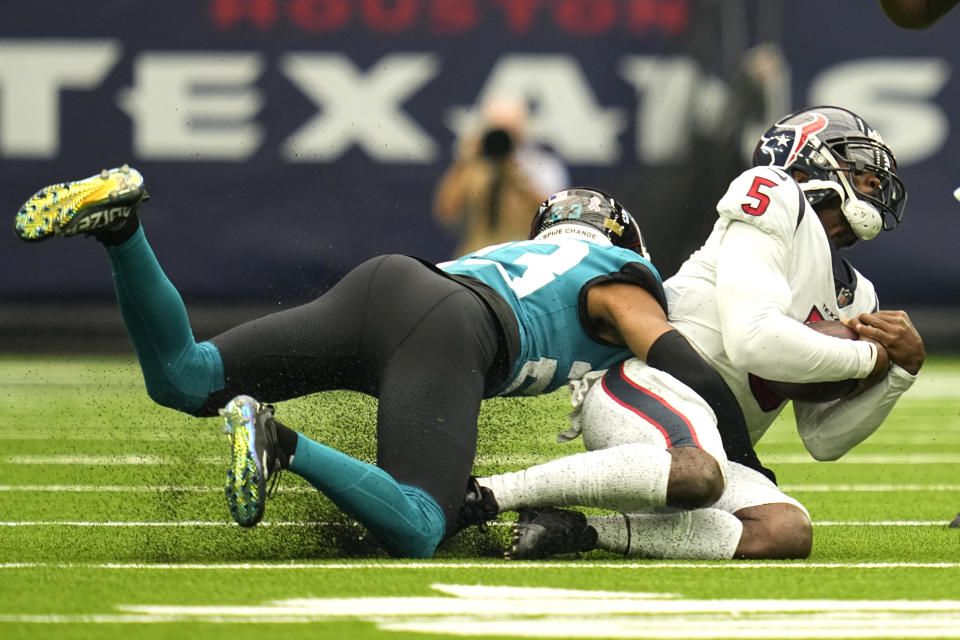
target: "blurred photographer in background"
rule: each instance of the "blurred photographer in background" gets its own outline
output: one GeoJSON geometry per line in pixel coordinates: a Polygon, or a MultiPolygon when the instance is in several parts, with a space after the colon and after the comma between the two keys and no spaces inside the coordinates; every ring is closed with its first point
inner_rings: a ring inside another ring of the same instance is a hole
{"type": "Polygon", "coordinates": [[[570,186],[567,168],[558,157],[540,148],[530,141],[527,132],[528,109],[522,101],[506,96],[496,96],[485,102],[477,125],[464,134],[459,142],[455,161],[442,176],[434,195],[434,214],[438,221],[459,233],[459,241],[451,256],[458,257],[483,247],[514,240],[525,239],[529,235],[530,213],[550,194],[570,186]]]}

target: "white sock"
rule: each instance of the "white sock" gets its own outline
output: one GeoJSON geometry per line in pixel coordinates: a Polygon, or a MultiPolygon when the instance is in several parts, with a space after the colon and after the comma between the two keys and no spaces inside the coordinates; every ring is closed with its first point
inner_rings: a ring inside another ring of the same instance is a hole
{"type": "Polygon", "coordinates": [[[649,445],[632,443],[610,448],[571,455],[520,471],[479,478],[478,482],[492,490],[501,511],[510,511],[525,507],[564,506],[596,507],[619,511],[638,511],[664,506],[672,457],[665,449],[649,445]]]}
{"type": "Polygon", "coordinates": [[[598,531],[598,548],[630,556],[663,559],[732,559],[736,550],[743,530],[742,522],[734,515],[722,510],[707,508],[666,514],[621,514],[609,516],[589,516],[586,521],[598,531]]]}

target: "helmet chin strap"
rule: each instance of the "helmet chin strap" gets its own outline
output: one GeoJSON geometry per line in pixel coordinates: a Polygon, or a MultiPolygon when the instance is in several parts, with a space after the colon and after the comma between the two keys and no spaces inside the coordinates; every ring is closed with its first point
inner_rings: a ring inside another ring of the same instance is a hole
{"type": "Polygon", "coordinates": [[[852,197],[842,203],[841,210],[856,235],[862,240],[866,241],[875,238],[882,228],[882,217],[875,207],[870,204],[855,197],[852,197]]]}
{"type": "MultiPolygon", "coordinates": [[[[810,192],[830,190],[836,193],[841,199],[841,211],[858,238],[865,241],[875,238],[882,228],[882,217],[875,207],[869,203],[859,199],[844,185],[834,181],[810,180],[799,185],[804,192],[810,192]]],[[[846,182],[841,174],[840,181],[846,182]]]]}

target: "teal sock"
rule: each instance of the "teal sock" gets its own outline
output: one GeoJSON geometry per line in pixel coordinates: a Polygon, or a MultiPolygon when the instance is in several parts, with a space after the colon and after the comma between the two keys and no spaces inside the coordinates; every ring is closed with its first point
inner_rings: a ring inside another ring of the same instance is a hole
{"type": "Polygon", "coordinates": [[[399,483],[379,467],[359,460],[298,434],[298,443],[288,470],[301,476],[322,492],[342,510],[373,532],[392,555],[403,557],[430,558],[445,534],[446,522],[440,505],[428,493],[416,487],[399,483]]]}
{"type": "Polygon", "coordinates": [[[179,293],[163,272],[141,228],[130,239],[119,245],[106,247],[113,271],[114,285],[122,317],[140,363],[148,393],[159,404],[190,413],[201,406],[209,394],[224,387],[224,372],[219,352],[212,343],[197,343],[194,339],[185,306],[179,293]]]}

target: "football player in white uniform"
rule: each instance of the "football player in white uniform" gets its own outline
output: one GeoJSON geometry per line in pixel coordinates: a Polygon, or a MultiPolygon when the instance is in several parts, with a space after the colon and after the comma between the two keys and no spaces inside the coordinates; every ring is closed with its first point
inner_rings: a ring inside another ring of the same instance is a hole
{"type": "MultiPolygon", "coordinates": [[[[764,379],[801,383],[856,378],[862,381],[852,396],[831,402],[794,402],[798,432],[811,455],[818,460],[836,460],[876,430],[917,375],[925,357],[922,342],[905,311],[881,311],[873,285],[836,252],[898,226],[907,197],[891,151],[864,119],[840,107],[814,107],[783,118],[764,134],[754,153],[753,167],[734,180],[717,207],[719,218],[704,246],[692,255],[666,284],[670,322],[719,372],[736,395],[755,444],[787,403],[765,384],[764,379]],[[811,332],[803,322],[823,319],[844,320],[862,336],[857,342],[811,332]]],[[[663,510],[586,518],[579,512],[549,508],[521,511],[508,557],[531,558],[598,547],[634,556],[686,558],[807,558],[812,546],[812,526],[806,509],[756,470],[729,461],[724,494],[711,508],[669,512],[663,510]]],[[[581,430],[588,449],[656,439],[656,424],[621,407],[602,385],[586,381],[574,395],[574,430],[581,430]]],[[[502,510],[544,506],[526,472],[479,479],[481,484],[491,488],[502,510]]],[[[625,363],[638,385],[647,384],[640,362],[625,363]]]]}

